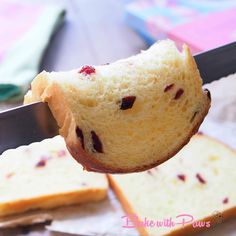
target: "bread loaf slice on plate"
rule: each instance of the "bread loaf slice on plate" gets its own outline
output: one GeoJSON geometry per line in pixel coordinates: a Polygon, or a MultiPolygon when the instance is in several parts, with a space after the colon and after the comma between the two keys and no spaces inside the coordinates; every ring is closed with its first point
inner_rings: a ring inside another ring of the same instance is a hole
{"type": "Polygon", "coordinates": [[[141,226],[137,228],[143,236],[176,235],[189,235],[197,231],[211,228],[214,224],[219,223],[228,218],[236,215],[236,173],[235,169],[236,163],[236,152],[223,144],[213,139],[203,135],[196,135],[191,140],[175,157],[160,166],[144,172],[124,175],[109,175],[111,185],[122,204],[127,214],[123,219],[122,223],[124,227],[141,226]],[[144,225],[139,224],[142,220],[144,225]],[[184,219],[186,223],[182,224],[184,219]]]}
{"type": "Polygon", "coordinates": [[[25,104],[40,101],[47,102],[60,128],[60,133],[65,139],[69,150],[73,157],[88,170],[100,172],[115,173],[125,173],[145,170],[158,165],[176,154],[189,140],[197,130],[207,113],[210,106],[210,92],[202,90],[202,82],[197,67],[188,47],[185,45],[180,53],[174,43],[169,40],[158,42],[148,49],[135,56],[106,65],[94,66],[87,66],[67,72],[42,72],[32,81],[31,89],[25,97],[25,104]]]}
{"type": "Polygon", "coordinates": [[[83,171],[82,167],[72,158],[67,150],[63,139],[59,136],[49,139],[13,150],[5,151],[0,157],[0,217],[12,214],[24,212],[33,209],[47,209],[62,206],[93,201],[100,201],[106,197],[108,188],[108,184],[106,176],[102,174],[83,171]]]}

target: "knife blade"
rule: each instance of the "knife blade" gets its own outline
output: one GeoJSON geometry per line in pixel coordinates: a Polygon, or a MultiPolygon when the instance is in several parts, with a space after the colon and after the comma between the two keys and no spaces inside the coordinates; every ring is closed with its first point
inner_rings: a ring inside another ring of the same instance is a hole
{"type": "MultiPolygon", "coordinates": [[[[46,103],[40,102],[19,107],[6,111],[0,113],[0,154],[8,149],[15,148],[22,145],[27,145],[34,142],[42,141],[43,139],[50,138],[58,134],[58,127],[46,103]]],[[[204,83],[208,83],[228,75],[236,72],[236,41],[227,45],[195,55],[194,57],[204,83]]]]}
{"type": "Polygon", "coordinates": [[[209,83],[213,81],[236,72],[236,41],[229,44],[198,54],[194,56],[197,65],[204,83],[209,83]]]}
{"type": "Polygon", "coordinates": [[[43,139],[50,138],[58,134],[58,127],[56,122],[47,104],[45,103],[40,102],[32,104],[11,109],[0,113],[0,155],[6,150],[15,148],[19,146],[26,145],[30,144],[30,143],[42,141],[43,139]]]}

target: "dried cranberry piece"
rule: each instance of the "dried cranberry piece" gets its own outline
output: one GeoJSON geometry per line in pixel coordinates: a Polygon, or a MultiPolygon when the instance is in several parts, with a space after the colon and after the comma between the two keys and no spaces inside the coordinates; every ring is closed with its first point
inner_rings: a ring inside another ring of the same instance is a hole
{"type": "Polygon", "coordinates": [[[200,183],[205,184],[206,184],[206,182],[204,178],[198,173],[197,172],[196,177],[199,181],[200,183]]]}
{"type": "Polygon", "coordinates": [[[198,113],[198,111],[195,111],[190,121],[191,124],[193,122],[195,118],[198,113]]]}
{"type": "Polygon", "coordinates": [[[80,69],[79,73],[83,73],[85,75],[89,75],[95,73],[95,68],[91,66],[84,66],[80,69]]]}
{"type": "Polygon", "coordinates": [[[80,140],[82,148],[84,149],[84,137],[83,132],[78,126],[76,128],[76,132],[77,136],[80,140]]]}
{"type": "Polygon", "coordinates": [[[6,178],[8,179],[12,177],[13,175],[14,177],[14,173],[13,172],[9,172],[11,173],[6,174],[6,178]]]}
{"type": "Polygon", "coordinates": [[[204,91],[206,91],[208,97],[211,101],[211,94],[209,90],[208,89],[204,89],[204,91]]]}
{"type": "Polygon", "coordinates": [[[176,93],[174,99],[177,100],[178,99],[183,95],[184,91],[181,87],[176,93]]]}
{"type": "Polygon", "coordinates": [[[42,167],[46,166],[46,160],[42,159],[36,164],[36,167],[42,167]]]}
{"type": "Polygon", "coordinates": [[[180,174],[176,176],[182,181],[185,182],[186,178],[187,177],[183,174],[180,174]]]}
{"type": "Polygon", "coordinates": [[[168,85],[165,87],[164,92],[166,92],[172,89],[174,85],[173,83],[169,85],[168,85]]]}
{"type": "Polygon", "coordinates": [[[100,153],[103,153],[103,146],[101,141],[100,140],[100,139],[97,134],[93,131],[91,131],[91,134],[93,145],[94,150],[100,153]]]}
{"type": "Polygon", "coordinates": [[[223,199],[223,203],[226,204],[230,201],[229,200],[228,197],[227,197],[223,199]]]}
{"type": "Polygon", "coordinates": [[[129,96],[122,98],[122,100],[120,108],[122,110],[130,109],[132,108],[134,103],[136,99],[136,96],[129,96]]]}
{"type": "Polygon", "coordinates": [[[57,157],[62,157],[66,156],[66,151],[64,150],[60,150],[61,151],[58,151],[57,155],[59,156],[57,157]]]}

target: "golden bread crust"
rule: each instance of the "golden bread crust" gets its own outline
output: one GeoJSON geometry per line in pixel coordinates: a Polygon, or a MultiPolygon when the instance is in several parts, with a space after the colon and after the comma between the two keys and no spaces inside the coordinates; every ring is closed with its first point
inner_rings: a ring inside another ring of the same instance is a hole
{"type": "Polygon", "coordinates": [[[19,200],[6,203],[0,203],[0,218],[4,216],[25,212],[29,210],[36,209],[50,209],[55,208],[61,206],[66,206],[88,202],[93,202],[104,200],[107,195],[107,190],[103,189],[85,189],[83,190],[54,194],[37,197],[32,198],[19,200]]]}

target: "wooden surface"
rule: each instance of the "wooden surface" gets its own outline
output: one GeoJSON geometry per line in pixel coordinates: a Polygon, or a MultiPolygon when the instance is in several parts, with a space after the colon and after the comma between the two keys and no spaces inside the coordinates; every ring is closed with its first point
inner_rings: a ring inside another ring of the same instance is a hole
{"type": "MultiPolygon", "coordinates": [[[[131,0],[34,0],[38,2],[53,3],[64,6],[67,10],[66,20],[64,24],[52,38],[49,46],[45,52],[39,71],[43,70],[52,71],[68,70],[88,64],[95,65],[114,61],[118,59],[124,58],[137,53],[142,49],[146,48],[145,44],[138,35],[129,28],[124,22],[124,6],[131,0]]],[[[27,229],[0,231],[0,236],[9,236],[22,235],[37,236],[41,235],[46,236],[60,236],[63,234],[55,234],[42,230],[42,227],[30,228],[31,233],[28,233],[27,229]]],[[[12,103],[10,104],[0,104],[0,110],[18,105],[20,103],[12,103]]]]}

